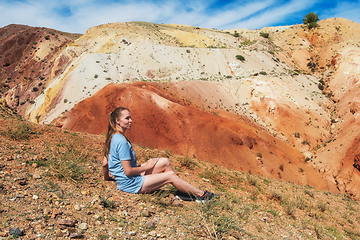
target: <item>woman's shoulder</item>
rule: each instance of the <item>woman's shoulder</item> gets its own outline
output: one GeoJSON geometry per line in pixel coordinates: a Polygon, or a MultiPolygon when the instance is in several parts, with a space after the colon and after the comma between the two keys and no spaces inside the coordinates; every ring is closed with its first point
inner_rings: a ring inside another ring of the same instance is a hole
{"type": "Polygon", "coordinates": [[[117,133],[112,136],[112,140],[121,141],[127,141],[126,138],[121,134],[117,133]]]}

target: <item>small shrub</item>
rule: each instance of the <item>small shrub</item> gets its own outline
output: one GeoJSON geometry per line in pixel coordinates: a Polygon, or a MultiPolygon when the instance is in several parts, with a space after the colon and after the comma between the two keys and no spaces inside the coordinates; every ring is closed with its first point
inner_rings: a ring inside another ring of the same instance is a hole
{"type": "Polygon", "coordinates": [[[194,161],[187,155],[186,155],[183,157],[179,158],[179,162],[182,167],[184,167],[192,169],[194,166],[195,165],[196,165],[194,161]]]}
{"type": "Polygon", "coordinates": [[[258,179],[252,175],[249,174],[247,177],[248,183],[253,186],[256,186],[257,184],[258,179]]]}
{"type": "Polygon", "coordinates": [[[323,212],[327,210],[327,206],[325,202],[321,201],[317,203],[317,206],[321,212],[323,212]]]}
{"type": "Polygon", "coordinates": [[[269,199],[274,200],[280,202],[282,202],[283,198],[282,195],[276,192],[271,192],[269,198],[269,199]]]}
{"type": "Polygon", "coordinates": [[[98,78],[98,75],[96,74],[95,73],[94,78],[98,78]]]}
{"type": "Polygon", "coordinates": [[[267,75],[268,74],[264,71],[260,71],[259,74],[263,75],[267,75]]]}
{"type": "Polygon", "coordinates": [[[297,196],[296,199],[296,207],[301,210],[304,210],[306,208],[306,204],[305,200],[303,196],[297,196]]]}
{"type": "Polygon", "coordinates": [[[236,55],[236,59],[242,61],[242,62],[245,61],[245,57],[244,57],[241,55],[236,55]]]}
{"type": "Polygon", "coordinates": [[[219,170],[212,167],[212,168],[205,170],[205,172],[198,175],[201,177],[211,180],[211,183],[215,185],[221,183],[221,175],[222,175],[220,171],[219,170]]]}
{"type": "Polygon", "coordinates": [[[302,143],[302,145],[306,145],[310,146],[310,141],[306,140],[303,140],[302,143]]]}
{"type": "Polygon", "coordinates": [[[314,198],[314,193],[307,189],[306,190],[305,188],[304,193],[308,195],[312,198],[314,198]]]}
{"type": "Polygon", "coordinates": [[[240,35],[236,30],[233,35],[235,37],[239,37],[240,35]]]}
{"type": "Polygon", "coordinates": [[[32,92],[37,92],[39,90],[38,87],[34,86],[32,89],[32,92]]]}
{"type": "Polygon", "coordinates": [[[269,36],[269,33],[261,32],[260,31],[260,36],[266,38],[270,37],[269,36]]]}
{"type": "Polygon", "coordinates": [[[114,201],[106,200],[108,199],[101,198],[100,202],[99,204],[105,208],[110,209],[108,210],[112,210],[116,208],[116,205],[114,201]]]}
{"type": "Polygon", "coordinates": [[[299,132],[295,132],[294,135],[295,138],[300,138],[300,133],[299,132]]]}
{"type": "Polygon", "coordinates": [[[284,171],[284,166],[282,162],[279,166],[279,169],[282,171],[284,171]]]}
{"type": "Polygon", "coordinates": [[[49,34],[48,36],[47,34],[44,38],[47,40],[51,39],[50,38],[49,34]]]}
{"type": "Polygon", "coordinates": [[[295,218],[296,206],[297,205],[292,202],[285,202],[283,206],[283,208],[286,214],[294,218],[295,218]]]}
{"type": "Polygon", "coordinates": [[[255,155],[257,155],[257,157],[262,158],[262,154],[263,153],[259,152],[255,155]]]}
{"type": "Polygon", "coordinates": [[[320,82],[318,85],[319,90],[322,90],[320,91],[324,90],[324,84],[323,86],[320,82]]]}

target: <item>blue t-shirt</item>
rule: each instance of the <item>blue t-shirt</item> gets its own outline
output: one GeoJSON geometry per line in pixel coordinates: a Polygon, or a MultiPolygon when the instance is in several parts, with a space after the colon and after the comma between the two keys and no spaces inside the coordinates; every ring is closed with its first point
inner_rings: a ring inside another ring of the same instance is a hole
{"type": "Polygon", "coordinates": [[[144,176],[136,175],[128,177],[125,173],[122,166],[121,161],[126,161],[131,160],[131,167],[137,167],[137,161],[135,153],[133,150],[131,145],[122,134],[114,134],[111,140],[110,151],[108,158],[108,163],[109,171],[114,177],[117,183],[117,187],[119,190],[131,193],[137,193],[141,188],[145,179],[144,176]]]}

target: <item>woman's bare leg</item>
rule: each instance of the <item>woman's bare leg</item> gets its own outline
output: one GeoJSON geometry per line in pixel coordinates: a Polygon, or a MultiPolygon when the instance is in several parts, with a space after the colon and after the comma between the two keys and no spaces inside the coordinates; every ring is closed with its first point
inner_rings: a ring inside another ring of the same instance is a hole
{"type": "Polygon", "coordinates": [[[159,189],[160,188],[168,183],[171,183],[175,188],[181,192],[188,193],[196,195],[201,196],[203,195],[204,191],[200,190],[183,180],[178,177],[174,171],[167,171],[161,173],[145,175],[145,179],[142,187],[138,193],[143,193],[159,189]]]}
{"type": "Polygon", "coordinates": [[[174,171],[169,160],[166,158],[159,158],[158,162],[156,163],[155,167],[147,171],[143,174],[142,175],[156,174],[159,173],[170,171],[174,171]]]}

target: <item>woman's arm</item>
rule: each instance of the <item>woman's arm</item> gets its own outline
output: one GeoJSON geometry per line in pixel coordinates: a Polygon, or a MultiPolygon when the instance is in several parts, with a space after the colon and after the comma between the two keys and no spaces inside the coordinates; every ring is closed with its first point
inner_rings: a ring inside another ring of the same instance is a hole
{"type": "Polygon", "coordinates": [[[103,179],[106,181],[112,180],[112,176],[109,172],[108,165],[108,161],[107,157],[104,157],[103,160],[102,167],[103,179]]]}
{"type": "Polygon", "coordinates": [[[157,159],[151,159],[146,162],[147,163],[137,167],[131,167],[131,162],[130,160],[122,161],[121,162],[124,172],[128,177],[136,175],[140,175],[140,174],[153,168],[159,159],[160,158],[155,158],[157,159]]]}

